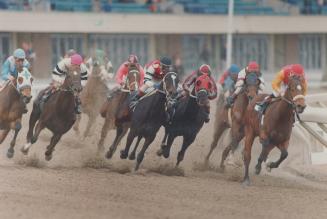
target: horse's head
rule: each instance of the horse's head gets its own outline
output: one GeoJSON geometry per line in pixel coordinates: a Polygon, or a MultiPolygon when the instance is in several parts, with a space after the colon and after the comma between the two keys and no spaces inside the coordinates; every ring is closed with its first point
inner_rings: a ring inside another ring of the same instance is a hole
{"type": "Polygon", "coordinates": [[[306,107],[304,94],[305,90],[305,78],[302,76],[294,75],[289,78],[289,80],[288,87],[285,93],[285,96],[293,105],[294,106],[297,113],[302,113],[306,107]]]}
{"type": "Polygon", "coordinates": [[[179,80],[178,76],[176,72],[168,72],[164,77],[162,81],[162,83],[163,89],[167,96],[174,97],[172,96],[177,95],[177,90],[179,82],[179,80]]]}
{"type": "Polygon", "coordinates": [[[208,74],[203,74],[196,79],[195,86],[195,93],[198,105],[203,106],[207,106],[209,103],[208,95],[214,85],[213,85],[211,80],[208,74]]]}
{"type": "Polygon", "coordinates": [[[29,103],[32,97],[31,94],[31,90],[32,86],[33,78],[31,74],[28,69],[24,67],[22,70],[18,72],[17,83],[17,88],[20,94],[22,95],[24,103],[29,103]]]}
{"type": "Polygon", "coordinates": [[[81,80],[81,76],[80,71],[71,71],[67,73],[65,80],[62,86],[63,90],[64,89],[70,90],[75,94],[79,93],[82,89],[81,80]]]}
{"type": "Polygon", "coordinates": [[[125,89],[126,89],[130,91],[134,91],[138,90],[139,87],[140,75],[139,69],[135,65],[131,65],[130,64],[128,73],[125,80],[124,90],[125,89]]]}
{"type": "Polygon", "coordinates": [[[246,75],[245,82],[245,87],[244,85],[245,92],[249,100],[252,100],[257,94],[259,89],[260,81],[258,75],[255,73],[250,73],[246,75]]]}
{"type": "Polygon", "coordinates": [[[92,63],[90,67],[90,71],[93,76],[101,76],[101,66],[99,61],[95,59],[92,59],[92,63]]]}

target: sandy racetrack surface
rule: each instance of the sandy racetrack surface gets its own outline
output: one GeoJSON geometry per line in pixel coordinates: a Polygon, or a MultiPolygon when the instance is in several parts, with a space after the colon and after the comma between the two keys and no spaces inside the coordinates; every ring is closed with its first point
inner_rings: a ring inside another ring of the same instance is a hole
{"type": "MultiPolygon", "coordinates": [[[[172,150],[171,157],[167,160],[158,157],[155,153],[158,148],[163,134],[161,129],[156,139],[147,152],[139,172],[133,173],[134,161],[124,160],[119,160],[119,150],[125,145],[125,138],[111,161],[96,156],[96,147],[103,121],[99,116],[92,137],[82,140],[72,130],[64,136],[58,144],[50,162],[44,160],[45,148],[49,141],[50,135],[49,131],[43,131],[38,142],[31,149],[27,157],[21,154],[19,149],[25,142],[29,114],[24,118],[23,129],[18,137],[15,156],[11,161],[5,157],[11,134],[2,145],[0,156],[0,218],[326,218],[327,211],[327,167],[321,166],[308,166],[303,163],[304,145],[294,140],[290,146],[288,159],[279,168],[269,173],[263,168],[261,176],[255,176],[253,167],[256,162],[260,146],[256,143],[252,155],[251,179],[252,183],[250,187],[245,187],[240,184],[243,174],[243,167],[228,167],[223,174],[217,167],[220,161],[221,147],[214,151],[209,168],[203,166],[204,157],[208,151],[212,138],[214,118],[202,129],[196,140],[190,147],[186,153],[185,158],[178,169],[174,168],[178,151],[180,147],[181,139],[177,139],[172,150]]],[[[106,150],[113,139],[115,132],[111,131],[106,140],[106,150]]],[[[276,148],[271,154],[270,159],[274,160],[280,155],[276,148]]],[[[82,130],[84,130],[85,116],[82,122],[82,130]]]]}

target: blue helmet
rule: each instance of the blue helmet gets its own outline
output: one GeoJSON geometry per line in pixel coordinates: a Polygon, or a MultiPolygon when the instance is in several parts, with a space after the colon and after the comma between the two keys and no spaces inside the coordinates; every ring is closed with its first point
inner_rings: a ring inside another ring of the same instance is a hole
{"type": "Polygon", "coordinates": [[[26,57],[24,50],[20,48],[19,48],[15,50],[13,54],[14,57],[20,59],[25,59],[26,57]]]}
{"type": "Polygon", "coordinates": [[[160,60],[160,63],[163,65],[167,66],[171,66],[172,64],[172,62],[170,58],[166,57],[162,57],[160,60]]]}
{"type": "Polygon", "coordinates": [[[240,70],[240,69],[236,64],[232,64],[228,70],[228,72],[232,75],[238,74],[240,70]]]}

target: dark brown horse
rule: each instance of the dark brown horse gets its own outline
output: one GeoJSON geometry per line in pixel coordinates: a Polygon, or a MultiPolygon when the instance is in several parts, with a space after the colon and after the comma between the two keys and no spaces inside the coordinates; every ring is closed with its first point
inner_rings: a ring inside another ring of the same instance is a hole
{"type": "Polygon", "coordinates": [[[23,68],[23,71],[19,72],[16,82],[8,81],[0,91],[0,144],[4,141],[10,130],[10,129],[14,130],[14,136],[10,144],[10,147],[7,152],[7,157],[12,158],[14,154],[14,148],[16,141],[17,136],[22,126],[21,123],[22,116],[25,110],[25,104],[29,103],[31,98],[31,88],[33,79],[27,68],[23,68]]]}
{"type": "Polygon", "coordinates": [[[99,152],[104,150],[104,140],[110,128],[110,123],[114,122],[114,126],[116,127],[116,136],[111,146],[110,147],[106,157],[110,159],[113,155],[122,138],[125,136],[130,126],[131,115],[131,111],[129,105],[131,93],[138,91],[138,83],[140,80],[140,72],[136,66],[131,66],[127,75],[123,88],[115,92],[110,100],[105,102],[105,110],[103,114],[105,117],[105,122],[102,128],[101,136],[100,140],[98,144],[98,150],[99,152]]]}
{"type": "Polygon", "coordinates": [[[255,137],[259,136],[262,147],[262,151],[259,157],[256,167],[256,174],[260,174],[262,161],[266,161],[269,152],[276,146],[281,152],[280,158],[275,162],[268,163],[267,165],[268,169],[277,168],[280,164],[288,155],[288,151],[287,151],[292,130],[293,124],[295,120],[294,116],[303,112],[306,106],[304,96],[304,77],[292,76],[289,80],[288,86],[283,97],[279,98],[271,103],[266,109],[264,115],[260,116],[258,112],[254,108],[256,103],[263,100],[266,95],[260,95],[256,97],[250,102],[245,115],[245,147],[243,152],[245,169],[245,174],[243,182],[246,186],[250,184],[249,175],[249,166],[251,158],[251,150],[255,137]]]}
{"type": "MultiPolygon", "coordinates": [[[[145,138],[145,141],[141,150],[138,154],[135,169],[137,171],[140,165],[143,160],[145,152],[151,143],[153,142],[160,127],[165,124],[167,118],[166,115],[166,106],[168,105],[172,98],[175,98],[177,94],[177,89],[179,80],[175,72],[168,72],[165,76],[161,82],[158,89],[151,93],[147,96],[139,101],[134,110],[131,122],[131,127],[128,135],[125,149],[121,151],[120,157],[123,159],[127,159],[130,147],[135,137],[138,137],[138,142],[141,138],[145,138]]],[[[138,143],[133,152],[135,153],[138,143]]]]}
{"type": "Polygon", "coordinates": [[[244,88],[239,94],[236,98],[235,102],[231,108],[227,108],[224,103],[223,99],[218,100],[218,106],[217,106],[215,123],[214,136],[213,140],[211,144],[210,150],[205,159],[205,163],[208,163],[211,155],[213,151],[217,146],[217,144],[223,133],[226,129],[231,128],[232,141],[225,149],[223,153],[221,163],[220,165],[222,169],[224,166],[224,161],[231,150],[234,151],[244,136],[244,115],[249,101],[257,95],[259,88],[260,82],[257,75],[255,73],[251,73],[246,76],[244,88]]]}
{"type": "Polygon", "coordinates": [[[27,135],[27,144],[22,147],[21,151],[26,155],[32,143],[33,145],[37,140],[41,131],[45,128],[48,128],[53,134],[53,135],[45,153],[45,158],[47,161],[51,160],[54,149],[56,145],[64,134],[71,129],[76,120],[75,103],[75,95],[82,89],[81,84],[80,73],[76,72],[71,72],[67,74],[64,82],[55,93],[52,94],[49,98],[43,105],[43,107],[40,106],[40,100],[45,90],[41,91],[36,101],[34,101],[33,108],[30,118],[29,123],[29,129],[27,135]],[[35,125],[37,121],[37,125],[35,125]]]}

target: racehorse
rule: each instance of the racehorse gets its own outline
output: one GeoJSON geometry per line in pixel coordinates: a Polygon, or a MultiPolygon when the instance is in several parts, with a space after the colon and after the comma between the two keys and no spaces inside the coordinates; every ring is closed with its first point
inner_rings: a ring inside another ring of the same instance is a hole
{"type": "Polygon", "coordinates": [[[281,152],[280,158],[275,162],[268,163],[266,167],[270,169],[274,168],[278,168],[280,164],[288,155],[288,147],[293,125],[295,120],[295,115],[299,118],[298,114],[303,112],[306,106],[304,96],[305,78],[298,76],[291,76],[286,90],[285,95],[272,102],[265,110],[264,115],[260,115],[254,108],[256,103],[263,100],[268,95],[259,95],[252,100],[247,108],[245,116],[245,146],[243,154],[244,158],[245,172],[243,183],[248,186],[250,182],[249,177],[249,171],[248,171],[251,158],[251,150],[255,137],[259,136],[262,147],[262,151],[259,157],[258,162],[255,168],[256,170],[256,174],[260,174],[262,161],[266,161],[269,152],[276,146],[281,152]]]}
{"type": "Polygon", "coordinates": [[[0,144],[4,141],[10,130],[10,129],[14,130],[14,135],[9,148],[7,152],[7,157],[12,158],[14,154],[14,148],[16,141],[17,136],[22,126],[21,121],[26,106],[30,101],[32,97],[31,94],[31,89],[33,80],[32,76],[27,68],[23,68],[18,74],[16,81],[7,81],[5,85],[1,88],[0,95],[0,140],[0,144]]]}
{"type": "Polygon", "coordinates": [[[181,149],[179,153],[178,152],[176,167],[183,160],[185,153],[187,149],[194,141],[198,133],[201,129],[207,117],[208,111],[208,105],[209,104],[208,94],[213,86],[209,77],[205,74],[200,76],[196,79],[195,86],[190,96],[185,97],[180,99],[180,100],[177,104],[176,110],[171,122],[165,125],[165,136],[162,143],[161,148],[157,153],[160,157],[162,154],[165,158],[169,158],[170,150],[175,138],[179,136],[183,136],[183,141],[181,149]]]}
{"type": "Polygon", "coordinates": [[[120,156],[123,160],[127,158],[131,144],[136,136],[138,137],[138,140],[134,153],[136,149],[140,139],[145,137],[145,141],[141,150],[138,154],[136,162],[135,170],[139,170],[138,169],[144,157],[144,153],[155,138],[158,131],[161,126],[165,123],[167,118],[166,111],[166,106],[170,104],[171,101],[175,101],[177,94],[177,89],[179,81],[176,72],[168,72],[160,83],[159,88],[149,93],[143,98],[139,102],[136,106],[133,113],[130,130],[128,135],[125,149],[120,151],[122,152],[120,156]]]}
{"type": "Polygon", "coordinates": [[[100,151],[104,150],[103,144],[106,136],[108,132],[109,126],[110,121],[114,120],[114,122],[116,129],[116,136],[106,155],[109,160],[113,155],[122,138],[125,136],[130,126],[131,117],[132,113],[129,106],[131,94],[138,91],[138,84],[140,80],[140,73],[137,67],[132,66],[129,70],[123,88],[117,91],[113,96],[110,103],[107,106],[105,117],[105,122],[102,129],[101,138],[98,145],[98,150],[100,151]]]}
{"type": "Polygon", "coordinates": [[[45,153],[45,159],[48,161],[52,159],[52,154],[56,145],[64,134],[71,129],[76,120],[75,104],[75,96],[80,92],[82,88],[81,83],[80,72],[68,72],[66,76],[63,84],[59,87],[57,91],[52,94],[45,103],[41,107],[40,101],[42,97],[45,90],[40,92],[38,98],[34,101],[33,105],[33,109],[30,117],[29,124],[29,129],[27,135],[27,143],[20,150],[25,154],[27,154],[31,145],[35,143],[37,140],[41,131],[45,128],[48,128],[53,134],[53,135],[45,153]]]}
{"type": "MultiPolygon", "coordinates": [[[[107,82],[105,79],[108,73],[102,70],[100,65],[98,61],[94,60],[90,69],[91,73],[85,86],[80,94],[82,112],[88,116],[88,122],[85,130],[82,136],[85,138],[90,135],[90,131],[92,128],[95,122],[102,104],[106,98],[106,95],[109,91],[106,84],[107,82]]],[[[81,119],[81,115],[77,115],[77,120],[74,125],[74,130],[78,135],[79,131],[79,124],[81,119]]]]}
{"type": "Polygon", "coordinates": [[[214,138],[211,144],[210,150],[205,159],[205,163],[208,163],[211,155],[213,151],[217,146],[217,144],[223,133],[226,129],[231,128],[232,141],[225,149],[223,153],[220,166],[224,169],[224,162],[229,152],[236,150],[237,146],[244,136],[244,115],[248,104],[250,100],[254,98],[257,94],[259,89],[260,82],[256,73],[251,73],[246,76],[244,88],[239,94],[236,98],[234,103],[232,107],[230,108],[223,106],[217,107],[215,124],[214,134],[214,138]]]}

